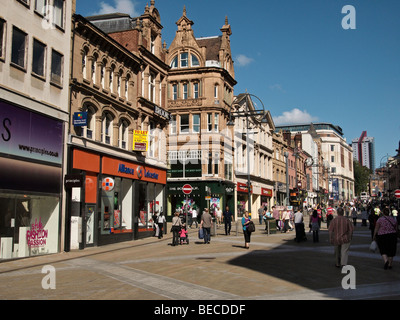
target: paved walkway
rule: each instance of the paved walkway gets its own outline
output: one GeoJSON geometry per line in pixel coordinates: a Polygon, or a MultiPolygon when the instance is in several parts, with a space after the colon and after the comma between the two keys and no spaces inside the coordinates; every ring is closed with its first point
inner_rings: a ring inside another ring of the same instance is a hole
{"type": "Polygon", "coordinates": [[[334,266],[333,248],[328,242],[328,233],[323,223],[319,243],[312,243],[312,235],[307,232],[308,241],[300,243],[293,242],[294,232],[265,235],[264,226],[257,225],[257,230],[252,236],[250,250],[244,249],[244,240],[240,230],[237,236],[234,225],[230,236],[225,236],[222,226],[217,229],[217,235],[212,237],[211,244],[204,244],[197,237],[197,229],[189,230],[190,244],[174,247],[170,246],[171,234],[167,234],[162,240],[150,238],[71,252],[4,262],[0,263],[0,299],[34,299],[145,300],[233,300],[352,299],[400,299],[400,259],[396,256],[393,270],[383,270],[383,262],[380,254],[369,252],[370,232],[367,227],[357,226],[350,251],[349,264],[355,267],[355,289],[343,290],[342,281],[348,275],[334,266]],[[52,274],[42,273],[42,268],[49,265],[55,268],[55,289],[43,290],[42,283],[52,274]]]}

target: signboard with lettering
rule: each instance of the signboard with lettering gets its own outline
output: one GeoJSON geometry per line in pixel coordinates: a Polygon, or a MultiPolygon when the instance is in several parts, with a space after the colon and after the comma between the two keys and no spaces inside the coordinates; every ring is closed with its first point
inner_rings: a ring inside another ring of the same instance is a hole
{"type": "Polygon", "coordinates": [[[75,112],[73,115],[73,125],[78,127],[87,126],[87,112],[75,112]]]}
{"type": "Polygon", "coordinates": [[[138,151],[147,152],[148,148],[148,131],[140,130],[134,130],[133,137],[133,151],[138,151]]]}

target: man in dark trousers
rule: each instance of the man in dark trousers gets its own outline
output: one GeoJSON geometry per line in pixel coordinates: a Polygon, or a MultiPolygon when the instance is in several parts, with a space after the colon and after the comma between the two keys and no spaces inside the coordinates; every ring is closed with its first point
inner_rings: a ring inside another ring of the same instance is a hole
{"type": "Polygon", "coordinates": [[[226,235],[230,235],[231,228],[231,224],[233,216],[232,212],[229,210],[229,206],[226,206],[226,208],[224,212],[223,211],[223,216],[225,227],[225,231],[226,235]]]}

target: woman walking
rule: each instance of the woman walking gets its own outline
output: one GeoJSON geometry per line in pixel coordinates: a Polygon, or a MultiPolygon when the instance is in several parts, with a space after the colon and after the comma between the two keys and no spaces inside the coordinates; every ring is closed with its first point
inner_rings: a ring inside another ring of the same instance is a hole
{"type": "Polygon", "coordinates": [[[251,233],[248,229],[248,227],[247,227],[251,220],[249,217],[249,215],[248,211],[246,211],[244,212],[244,216],[242,219],[242,223],[244,236],[245,242],[245,248],[248,249],[249,249],[249,246],[251,237],[251,233]]]}
{"type": "Polygon", "coordinates": [[[397,232],[398,226],[397,222],[394,218],[389,216],[390,212],[389,208],[384,208],[383,212],[383,216],[377,220],[374,232],[374,238],[377,242],[379,249],[384,261],[384,269],[392,269],[393,258],[396,254],[397,248],[397,232]]]}
{"type": "Polygon", "coordinates": [[[182,224],[181,219],[179,216],[180,215],[179,211],[176,211],[174,216],[172,220],[172,231],[173,233],[172,246],[175,246],[179,244],[179,232],[181,229],[182,224]]]}
{"type": "Polygon", "coordinates": [[[319,222],[320,221],[317,210],[314,210],[310,220],[311,229],[313,233],[313,241],[314,243],[319,242],[319,231],[320,227],[319,222]]]}

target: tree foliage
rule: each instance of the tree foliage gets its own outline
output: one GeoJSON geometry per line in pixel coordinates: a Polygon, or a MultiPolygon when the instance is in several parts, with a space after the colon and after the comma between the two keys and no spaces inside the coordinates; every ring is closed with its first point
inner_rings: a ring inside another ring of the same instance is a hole
{"type": "Polygon", "coordinates": [[[372,170],[366,167],[361,165],[357,160],[354,160],[353,163],[354,172],[355,186],[355,194],[358,195],[362,192],[367,191],[368,191],[369,178],[372,173],[372,170]]]}

